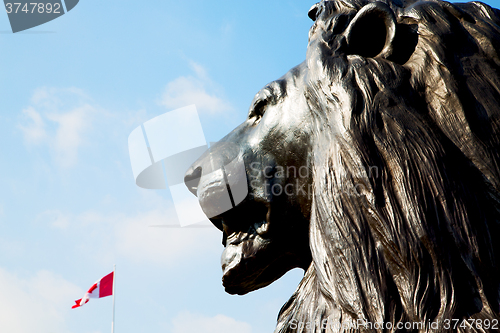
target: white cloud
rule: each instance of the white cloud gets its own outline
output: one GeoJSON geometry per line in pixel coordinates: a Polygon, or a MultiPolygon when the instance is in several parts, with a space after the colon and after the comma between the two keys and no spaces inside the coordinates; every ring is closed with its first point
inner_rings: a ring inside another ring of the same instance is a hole
{"type": "Polygon", "coordinates": [[[191,66],[197,77],[189,76],[181,76],[168,83],[162,96],[160,103],[170,109],[174,109],[184,107],[194,103],[199,111],[214,114],[218,114],[233,110],[232,105],[221,97],[217,85],[211,81],[204,67],[191,61],[191,66]]]}
{"type": "Polygon", "coordinates": [[[29,124],[26,126],[20,126],[20,128],[23,133],[25,139],[28,143],[32,144],[36,144],[40,143],[46,139],[47,134],[45,128],[45,124],[43,120],[41,115],[33,107],[29,107],[22,111],[23,115],[28,119],[29,124]]]}
{"type": "Polygon", "coordinates": [[[48,271],[39,271],[33,277],[24,278],[0,268],[0,322],[2,332],[17,333],[45,332],[56,331],[64,331],[65,323],[65,311],[69,310],[68,300],[72,300],[76,295],[83,295],[84,290],[70,283],[61,277],[48,271]]]}
{"type": "Polygon", "coordinates": [[[39,88],[34,93],[32,99],[32,105],[22,111],[24,118],[22,122],[19,126],[28,145],[43,145],[47,146],[58,164],[63,167],[69,167],[75,165],[77,161],[78,150],[85,142],[84,137],[87,131],[91,126],[92,115],[96,111],[94,107],[86,103],[87,98],[81,90],[74,88],[63,89],[47,88],[39,88]]]}
{"type": "Polygon", "coordinates": [[[194,72],[195,72],[199,79],[206,81],[210,81],[208,74],[205,68],[201,65],[195,62],[191,61],[190,64],[190,66],[194,72]]]}
{"type": "Polygon", "coordinates": [[[49,110],[53,110],[63,108],[75,103],[75,101],[80,101],[89,99],[82,89],[73,87],[65,88],[43,87],[36,88],[31,99],[32,103],[37,106],[42,107],[49,110]]]}
{"type": "Polygon", "coordinates": [[[212,225],[207,223],[203,225],[199,224],[194,227],[180,227],[174,208],[166,209],[154,208],[148,211],[140,212],[133,216],[126,216],[120,213],[106,215],[95,211],[87,211],[77,215],[68,214],[57,210],[47,210],[37,216],[37,222],[63,231],[67,234],[86,235],[85,240],[79,243],[78,247],[80,251],[94,257],[97,261],[106,262],[112,259],[113,253],[137,263],[172,264],[180,264],[191,258],[199,258],[200,254],[212,256],[219,256],[222,251],[221,239],[223,234],[212,225]],[[104,253],[110,254],[105,257],[104,253]]]}
{"type": "Polygon", "coordinates": [[[218,255],[221,251],[220,243],[222,235],[215,227],[208,226],[207,228],[181,228],[176,218],[173,209],[168,210],[154,210],[139,214],[133,217],[127,218],[116,224],[116,231],[117,237],[116,241],[117,249],[121,254],[137,262],[151,262],[163,264],[180,263],[187,258],[199,256],[200,253],[218,255]],[[160,227],[163,226],[169,225],[169,227],[160,227]]]}
{"type": "Polygon", "coordinates": [[[52,145],[59,163],[63,166],[70,166],[75,164],[77,159],[77,153],[78,149],[83,143],[83,137],[84,131],[90,126],[89,116],[93,113],[93,108],[87,104],[65,113],[59,114],[48,114],[46,118],[58,124],[58,128],[53,138],[52,145]]]}
{"type": "Polygon", "coordinates": [[[201,332],[206,333],[232,333],[236,332],[241,333],[251,333],[253,328],[248,324],[220,314],[213,317],[210,317],[198,314],[194,314],[187,312],[182,312],[173,319],[173,328],[172,333],[197,333],[201,332]]]}

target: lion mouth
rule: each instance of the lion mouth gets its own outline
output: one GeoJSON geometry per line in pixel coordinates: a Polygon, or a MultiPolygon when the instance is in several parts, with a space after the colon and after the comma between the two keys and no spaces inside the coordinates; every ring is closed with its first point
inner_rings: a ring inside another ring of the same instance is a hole
{"type": "Polygon", "coordinates": [[[265,239],[269,237],[268,235],[270,230],[269,212],[269,208],[264,205],[260,205],[253,203],[243,203],[222,215],[215,217],[209,219],[218,229],[222,231],[222,243],[224,247],[231,245],[236,245],[244,241],[253,240],[257,235],[265,239]]]}
{"type": "Polygon", "coordinates": [[[243,259],[246,260],[254,257],[258,248],[262,248],[268,241],[265,237],[269,230],[269,222],[265,221],[260,221],[262,222],[255,223],[245,232],[238,232],[230,230],[223,222],[224,233],[225,249],[222,254],[221,259],[221,264],[224,275],[232,269],[239,265],[243,259]]]}
{"type": "Polygon", "coordinates": [[[250,239],[254,239],[256,236],[260,236],[264,238],[269,231],[269,221],[261,221],[250,226],[248,231],[244,232],[241,231],[239,232],[231,230],[224,222],[222,223],[224,235],[224,245],[228,244],[231,245],[237,245],[244,241],[246,241],[250,239]]]}

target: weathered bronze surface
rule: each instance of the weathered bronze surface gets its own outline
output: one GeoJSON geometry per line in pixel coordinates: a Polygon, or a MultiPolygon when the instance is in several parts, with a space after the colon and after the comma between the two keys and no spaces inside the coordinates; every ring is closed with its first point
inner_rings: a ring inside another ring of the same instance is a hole
{"type": "Polygon", "coordinates": [[[440,1],[390,1],[339,0],[320,2],[311,8],[309,15],[313,21],[305,61],[262,89],[255,97],[246,120],[195,163],[186,174],[186,183],[214,224],[223,231],[224,252],[222,256],[223,284],[229,294],[244,294],[270,284],[294,267],[302,267],[306,274],[294,294],[280,311],[276,332],[403,331],[444,331],[491,332],[499,330],[500,278],[500,146],[500,11],[479,2],[456,4],[440,1]],[[249,193],[235,208],[218,215],[212,212],[228,189],[225,180],[231,171],[223,168],[231,162],[244,163],[249,193]],[[212,172],[220,166],[222,172],[212,172]]]}

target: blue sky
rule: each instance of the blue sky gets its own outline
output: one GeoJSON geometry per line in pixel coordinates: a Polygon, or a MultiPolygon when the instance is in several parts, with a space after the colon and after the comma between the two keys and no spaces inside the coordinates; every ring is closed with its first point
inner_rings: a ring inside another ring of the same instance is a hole
{"type": "MultiPolygon", "coordinates": [[[[214,228],[150,228],[150,224],[177,224],[174,208],[168,191],[145,190],[135,186],[128,154],[127,139],[131,131],[145,121],[176,108],[196,102],[207,141],[217,141],[243,120],[254,94],[263,86],[304,60],[310,21],[306,13],[315,1],[166,1],[156,2],[82,0],[71,12],[51,22],[24,32],[12,35],[6,14],[0,17],[0,98],[2,105],[0,116],[0,183],[3,189],[0,193],[0,332],[58,332],[87,333],[110,332],[111,298],[93,300],[82,308],[72,310],[71,306],[96,280],[112,271],[113,263],[117,265],[116,296],[116,332],[169,332],[173,333],[210,332],[272,332],[279,309],[293,292],[302,275],[301,271],[295,270],[265,289],[241,297],[226,295],[221,284],[220,256],[222,249],[220,232],[214,228]]],[[[493,0],[486,3],[500,8],[500,1],[493,0]]]]}

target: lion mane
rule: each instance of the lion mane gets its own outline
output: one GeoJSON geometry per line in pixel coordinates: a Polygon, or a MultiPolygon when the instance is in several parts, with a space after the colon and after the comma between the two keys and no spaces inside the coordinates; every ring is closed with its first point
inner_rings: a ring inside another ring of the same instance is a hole
{"type": "Polygon", "coordinates": [[[392,10],[397,23],[394,48],[388,57],[375,57],[337,52],[342,43],[320,32],[334,26],[340,34],[354,14],[373,1],[357,0],[337,0],[318,3],[310,13],[315,22],[310,32],[318,44],[309,44],[307,60],[311,74],[307,76],[305,93],[315,126],[313,156],[313,199],[309,232],[312,261],[296,291],[279,313],[276,332],[393,331],[422,332],[441,331],[480,332],[493,330],[477,324],[481,320],[499,320],[500,288],[500,240],[500,200],[500,145],[500,12],[480,2],[456,4],[440,1],[380,1],[392,10]],[[419,327],[398,326],[398,323],[425,323],[419,327]],[[447,322],[458,319],[460,323],[447,329],[447,322]],[[464,324],[463,319],[474,319],[473,325],[464,324]],[[323,19],[317,19],[321,10],[323,19]],[[430,323],[439,323],[438,329],[430,323]],[[385,323],[374,327],[372,323],[385,323]]]}

